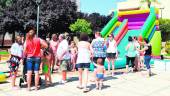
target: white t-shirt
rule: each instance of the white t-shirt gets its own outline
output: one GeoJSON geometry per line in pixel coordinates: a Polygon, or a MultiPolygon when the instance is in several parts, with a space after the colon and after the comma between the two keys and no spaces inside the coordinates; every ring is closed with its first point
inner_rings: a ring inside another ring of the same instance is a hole
{"type": "Polygon", "coordinates": [[[15,43],[13,44],[12,45],[10,51],[11,55],[19,56],[21,59],[23,55],[23,46],[18,44],[19,43],[15,43]]]}
{"type": "Polygon", "coordinates": [[[85,41],[80,41],[78,44],[78,50],[77,63],[76,61],[77,64],[82,63],[90,63],[91,62],[90,57],[91,56],[90,53],[90,49],[86,48],[88,47],[83,47],[87,45],[87,44],[91,45],[87,42],[85,41]]]}
{"type": "Polygon", "coordinates": [[[57,49],[57,56],[61,57],[61,55],[62,55],[65,50],[66,52],[63,57],[63,59],[70,59],[69,48],[68,41],[66,40],[64,40],[60,42],[57,49]]]}
{"type": "Polygon", "coordinates": [[[107,49],[107,53],[116,53],[117,52],[116,41],[115,40],[109,41],[111,40],[108,41],[109,45],[107,49]]]}

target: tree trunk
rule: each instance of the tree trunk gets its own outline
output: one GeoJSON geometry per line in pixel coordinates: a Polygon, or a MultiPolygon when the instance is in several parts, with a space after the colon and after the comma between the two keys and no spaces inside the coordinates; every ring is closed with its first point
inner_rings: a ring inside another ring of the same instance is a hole
{"type": "Polygon", "coordinates": [[[16,42],[15,41],[15,32],[16,31],[12,32],[12,43],[16,42]]]}
{"type": "Polygon", "coordinates": [[[6,33],[7,32],[3,32],[2,44],[2,48],[4,45],[4,43],[5,39],[4,41],[6,33]]]}
{"type": "Polygon", "coordinates": [[[149,0],[148,4],[148,8],[152,7],[151,6],[151,2],[149,0]]]}

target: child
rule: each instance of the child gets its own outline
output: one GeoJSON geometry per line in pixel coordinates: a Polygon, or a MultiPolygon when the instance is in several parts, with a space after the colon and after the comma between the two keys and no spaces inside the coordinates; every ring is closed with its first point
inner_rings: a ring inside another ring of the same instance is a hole
{"type": "Polygon", "coordinates": [[[13,44],[12,45],[10,51],[11,54],[9,62],[10,74],[10,76],[12,80],[11,85],[12,83],[12,88],[14,89],[18,89],[18,88],[15,84],[16,77],[19,66],[20,61],[23,55],[23,49],[21,37],[19,36],[20,35],[16,36],[16,42],[13,44]]]}
{"type": "Polygon", "coordinates": [[[43,50],[42,58],[43,68],[42,67],[43,72],[45,75],[45,85],[47,86],[52,84],[51,75],[50,70],[51,66],[50,61],[51,54],[46,50],[43,50]],[[47,80],[48,79],[50,80],[47,80]]]}
{"type": "Polygon", "coordinates": [[[77,49],[76,45],[74,41],[72,41],[70,46],[71,60],[71,64],[73,64],[73,68],[72,71],[75,71],[75,67],[77,55],[77,49]]]}
{"type": "Polygon", "coordinates": [[[102,58],[98,58],[97,60],[97,64],[93,64],[97,67],[96,70],[96,89],[97,89],[101,90],[102,88],[103,82],[105,71],[105,69],[102,63],[102,58]]]}

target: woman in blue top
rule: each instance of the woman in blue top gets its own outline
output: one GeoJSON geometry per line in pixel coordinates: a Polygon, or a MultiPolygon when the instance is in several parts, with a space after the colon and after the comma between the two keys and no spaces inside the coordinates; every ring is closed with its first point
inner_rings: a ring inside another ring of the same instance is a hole
{"type": "Polygon", "coordinates": [[[106,57],[106,53],[105,42],[104,38],[101,37],[100,32],[96,32],[95,35],[95,39],[93,39],[92,43],[91,41],[91,46],[93,50],[93,59],[94,63],[97,63],[97,59],[100,58],[102,59],[102,63],[103,65],[106,57]]]}
{"type": "MultiPolygon", "coordinates": [[[[102,65],[104,65],[104,63],[106,56],[106,49],[105,42],[104,38],[101,37],[100,32],[95,32],[95,39],[93,39],[93,41],[91,43],[91,49],[93,50],[92,54],[93,52],[93,61],[96,65],[97,63],[97,61],[99,58],[102,59],[102,65]]],[[[96,71],[96,69],[94,69],[94,80],[92,80],[90,81],[95,81],[96,71]]],[[[95,66],[94,66],[95,68],[97,67],[95,66]]]]}

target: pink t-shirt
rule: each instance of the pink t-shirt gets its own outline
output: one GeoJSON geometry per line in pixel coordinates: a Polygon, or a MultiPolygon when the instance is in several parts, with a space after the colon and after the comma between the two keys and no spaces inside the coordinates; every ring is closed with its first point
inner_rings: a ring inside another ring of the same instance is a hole
{"type": "Polygon", "coordinates": [[[33,38],[33,40],[29,41],[31,40],[26,40],[25,46],[26,50],[25,52],[28,58],[29,57],[40,57],[41,55],[40,48],[41,50],[40,38],[35,38],[37,37],[33,38]]]}
{"type": "Polygon", "coordinates": [[[50,46],[54,54],[56,54],[57,49],[58,45],[58,42],[56,41],[51,40],[50,42],[50,46]]]}

